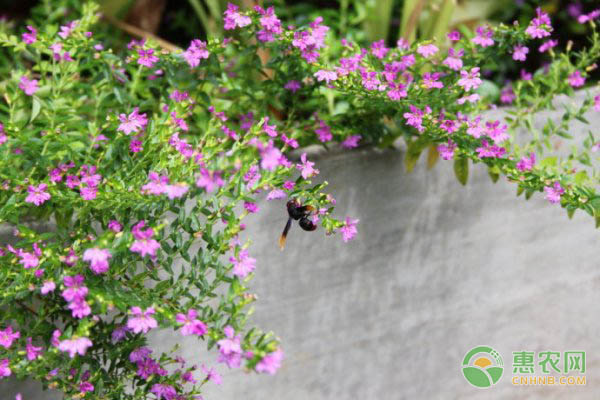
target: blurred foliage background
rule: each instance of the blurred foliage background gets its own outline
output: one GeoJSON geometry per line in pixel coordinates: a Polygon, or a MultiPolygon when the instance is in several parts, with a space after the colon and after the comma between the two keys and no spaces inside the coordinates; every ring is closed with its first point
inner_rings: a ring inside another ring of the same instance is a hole
{"type": "MultiPolygon", "coordinates": [[[[394,46],[399,38],[404,38],[411,42],[417,39],[431,39],[443,48],[447,45],[446,34],[454,29],[468,35],[478,26],[483,24],[516,23],[526,24],[534,17],[536,8],[540,7],[551,16],[555,30],[552,38],[559,41],[558,48],[564,48],[570,40],[574,51],[587,45],[587,26],[577,23],[577,17],[600,6],[596,0],[354,0],[132,0],[96,0],[101,4],[106,24],[101,29],[109,30],[107,45],[118,48],[124,46],[132,35],[152,35],[178,47],[187,47],[191,39],[212,36],[223,36],[222,15],[229,2],[248,8],[258,4],[264,7],[274,6],[277,14],[284,24],[298,26],[306,24],[319,15],[331,29],[329,40],[334,46],[342,37],[365,46],[376,40],[384,39],[388,46],[394,46]]],[[[49,19],[69,19],[69,15],[82,4],[82,0],[0,0],[0,24],[24,25],[30,13],[46,13],[49,19]]],[[[543,67],[549,59],[548,55],[539,53],[536,49],[531,49],[526,63],[518,63],[507,57],[506,62],[497,67],[483,66],[482,71],[485,77],[500,87],[519,77],[521,69],[531,72],[543,67]]]]}

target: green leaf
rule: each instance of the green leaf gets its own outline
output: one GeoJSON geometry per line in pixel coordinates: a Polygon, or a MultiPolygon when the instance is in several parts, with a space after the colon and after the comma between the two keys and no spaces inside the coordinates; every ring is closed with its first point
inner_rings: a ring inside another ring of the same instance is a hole
{"type": "Polygon", "coordinates": [[[404,160],[405,167],[407,172],[411,172],[419,159],[422,152],[427,145],[427,141],[422,137],[408,144],[406,156],[404,160]]]}
{"type": "Polygon", "coordinates": [[[466,185],[468,180],[469,172],[469,166],[467,158],[457,158],[454,163],[454,171],[455,175],[458,180],[462,185],[466,185]]]}
{"type": "Polygon", "coordinates": [[[427,167],[428,169],[432,169],[435,165],[439,159],[439,153],[437,150],[437,146],[433,144],[429,146],[427,156],[427,167]]]}
{"type": "Polygon", "coordinates": [[[41,104],[40,100],[36,97],[34,95],[32,103],[32,110],[30,119],[30,123],[34,121],[35,119],[39,114],[41,110],[41,104]]]}

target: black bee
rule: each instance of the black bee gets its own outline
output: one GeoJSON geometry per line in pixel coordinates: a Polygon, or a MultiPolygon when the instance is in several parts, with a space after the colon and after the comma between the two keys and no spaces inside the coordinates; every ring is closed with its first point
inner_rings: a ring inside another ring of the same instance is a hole
{"type": "Polygon", "coordinates": [[[302,205],[296,200],[289,200],[286,205],[289,217],[282,234],[279,239],[279,245],[282,251],[284,249],[287,236],[292,224],[292,220],[298,220],[301,228],[306,231],[312,231],[316,230],[317,226],[314,222],[308,218],[315,209],[309,205],[302,205]]]}

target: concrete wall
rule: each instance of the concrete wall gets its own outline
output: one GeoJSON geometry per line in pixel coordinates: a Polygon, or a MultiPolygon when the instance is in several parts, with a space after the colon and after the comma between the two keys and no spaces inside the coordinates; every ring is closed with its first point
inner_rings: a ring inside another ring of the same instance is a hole
{"type": "MultiPolygon", "coordinates": [[[[249,217],[247,234],[255,238],[250,252],[257,260],[256,275],[251,286],[259,298],[253,320],[259,327],[277,332],[287,357],[279,373],[273,377],[223,369],[224,385],[207,385],[205,399],[236,400],[415,399],[513,399],[517,398],[596,399],[600,396],[600,344],[597,306],[600,302],[599,231],[594,229],[593,218],[578,212],[570,222],[561,207],[551,205],[538,193],[529,202],[515,196],[515,186],[502,180],[493,185],[482,166],[473,168],[466,188],[459,185],[453,175],[451,163],[441,161],[433,171],[427,171],[422,161],[411,175],[404,172],[401,151],[376,152],[371,150],[317,156],[317,167],[330,183],[330,191],[338,201],[337,215],[360,218],[357,240],[345,245],[339,236],[325,237],[322,231],[309,233],[293,227],[284,253],[275,244],[286,220],[283,200],[261,204],[260,214],[249,217]],[[510,382],[513,351],[587,350],[587,385],[583,387],[514,387],[510,382]],[[500,352],[507,367],[499,384],[486,390],[472,388],[463,378],[460,365],[465,352],[479,344],[490,345],[500,352]]],[[[182,352],[194,363],[212,363],[216,358],[215,351],[207,352],[203,344],[185,340],[182,352]]],[[[12,399],[20,389],[28,400],[58,398],[49,394],[35,395],[35,386],[0,383],[1,399],[12,399]]],[[[159,331],[154,337],[157,349],[181,336],[159,331]]]]}

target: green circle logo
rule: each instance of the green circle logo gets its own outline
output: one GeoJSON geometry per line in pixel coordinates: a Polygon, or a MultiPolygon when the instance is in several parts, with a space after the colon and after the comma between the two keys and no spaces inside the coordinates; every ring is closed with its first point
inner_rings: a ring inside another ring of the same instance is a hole
{"type": "Polygon", "coordinates": [[[477,346],[469,351],[465,356],[462,365],[462,372],[467,381],[472,385],[479,388],[487,388],[497,383],[502,376],[504,367],[502,358],[497,351],[488,346],[477,346]]]}

